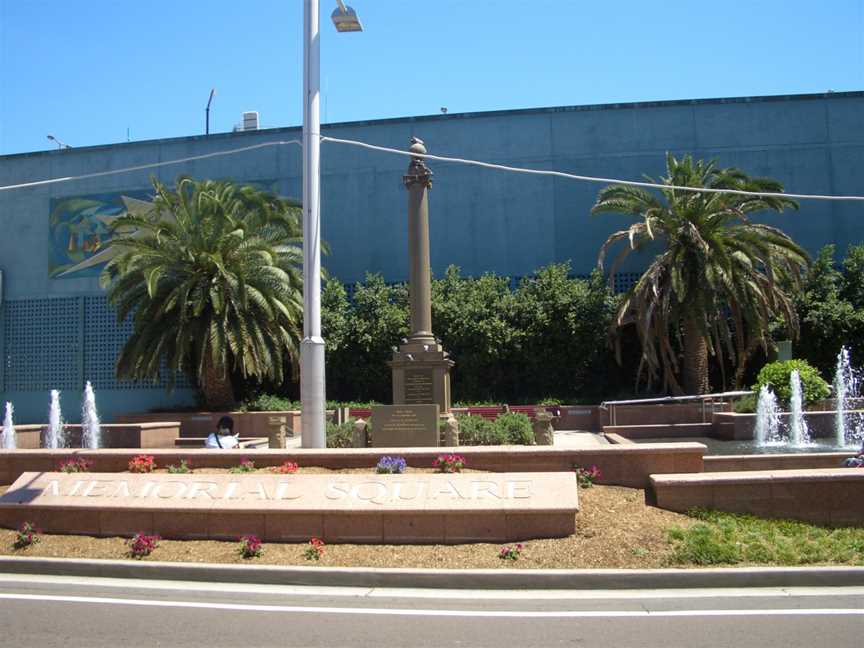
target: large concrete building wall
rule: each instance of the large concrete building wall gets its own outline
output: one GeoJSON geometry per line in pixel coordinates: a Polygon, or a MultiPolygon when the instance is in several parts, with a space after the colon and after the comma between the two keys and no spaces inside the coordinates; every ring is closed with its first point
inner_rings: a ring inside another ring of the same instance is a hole
{"type": "MultiPolygon", "coordinates": [[[[430,153],[511,165],[614,178],[638,179],[663,174],[665,152],[717,159],[722,166],[738,166],[750,174],[778,178],[791,192],[824,194],[864,194],[864,92],[817,95],[571,107],[408,118],[324,126],[325,135],[405,149],[411,136],[423,138],[430,153]]],[[[0,192],[0,269],[3,273],[3,391],[26,420],[42,419],[49,388],[61,382],[76,413],[78,392],[87,373],[101,372],[102,407],[107,413],[155,407],[164,402],[189,402],[193,392],[182,388],[167,398],[161,388],[114,384],[107,364],[118,339],[102,345],[100,336],[115,335],[95,277],[50,278],[49,213],[60,198],[146,191],[151,173],[169,184],[179,174],[262,183],[294,198],[301,195],[301,151],[297,145],[282,145],[165,167],[0,192]],[[69,370],[55,381],[55,367],[41,367],[49,357],[69,370]],[[54,343],[40,350],[20,349],[40,338],[54,343]],[[28,331],[21,332],[22,317],[30,317],[28,331]]],[[[597,249],[609,233],[631,222],[626,217],[589,215],[601,184],[509,173],[448,163],[429,162],[435,174],[430,200],[433,271],[438,275],[451,263],[473,276],[490,271],[519,278],[548,263],[570,260],[575,274],[588,274],[595,265],[597,249]]],[[[380,272],[390,281],[407,279],[406,195],[400,181],[409,161],[404,157],[326,142],[322,146],[322,231],[332,251],[323,264],[344,282],[361,281],[366,272],[380,272]]],[[[141,142],[0,157],[0,187],[42,179],[79,175],[238,148],[276,140],[301,139],[298,128],[141,142]]],[[[864,217],[860,203],[804,201],[799,212],[765,216],[813,252],[829,242],[843,248],[864,238],[864,217]]],[[[636,271],[648,260],[635,258],[625,270],[636,271]]]]}

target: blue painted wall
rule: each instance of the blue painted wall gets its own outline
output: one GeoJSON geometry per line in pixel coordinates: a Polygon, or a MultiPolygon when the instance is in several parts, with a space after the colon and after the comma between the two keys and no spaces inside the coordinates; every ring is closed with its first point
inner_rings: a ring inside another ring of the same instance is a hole
{"type": "MultiPolygon", "coordinates": [[[[796,193],[864,194],[864,92],[575,107],[424,117],[325,126],[324,134],[405,149],[412,134],[425,140],[430,153],[589,175],[634,179],[663,173],[665,151],[718,159],[722,166],[738,166],[751,174],[775,177],[796,193]]],[[[452,262],[473,276],[487,271],[521,277],[550,262],[571,260],[575,274],[587,274],[594,267],[598,247],[610,232],[629,223],[627,217],[591,217],[590,209],[601,185],[558,179],[509,174],[460,165],[431,163],[435,181],[430,196],[433,271],[438,275],[452,262]]],[[[4,274],[4,302],[28,304],[61,297],[91,298],[100,293],[95,277],[49,279],[51,202],[71,196],[147,190],[150,173],[169,183],[180,173],[250,182],[273,178],[282,194],[300,198],[301,152],[298,146],[280,146],[161,168],[0,193],[0,269],[4,274]]],[[[325,142],[322,146],[322,229],[333,251],[323,264],[345,283],[361,280],[367,271],[382,273],[390,281],[407,279],[406,195],[400,181],[408,158],[325,142]]],[[[299,128],[142,142],[0,157],[0,185],[89,173],[279,140],[300,139],[299,128]]],[[[842,249],[864,239],[864,214],[860,203],[803,202],[800,212],[767,216],[765,220],[779,226],[813,252],[830,242],[842,249]]],[[[3,347],[2,398],[15,401],[21,422],[45,418],[52,373],[31,370],[25,379],[10,374],[9,366],[28,366],[9,339],[22,339],[5,306],[0,337],[3,347]],[[8,388],[26,384],[26,391],[8,388]]],[[[65,357],[61,351],[56,363],[74,367],[63,375],[70,420],[77,420],[81,384],[96,362],[107,363],[86,355],[99,349],[101,336],[112,335],[107,323],[93,328],[86,312],[74,325],[83,328],[65,357]]],[[[107,376],[97,396],[106,419],[121,411],[148,409],[167,402],[191,401],[192,391],[184,388],[168,398],[160,388],[115,389],[107,376]]],[[[62,335],[67,323],[36,318],[28,324],[37,340],[62,335]]],[[[646,261],[635,257],[625,270],[637,271],[646,261]]]]}

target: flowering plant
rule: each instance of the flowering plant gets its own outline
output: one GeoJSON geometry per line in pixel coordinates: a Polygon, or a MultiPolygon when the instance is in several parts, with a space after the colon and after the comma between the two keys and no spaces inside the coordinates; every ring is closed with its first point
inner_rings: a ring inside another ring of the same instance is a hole
{"type": "Polygon", "coordinates": [[[595,480],[601,478],[601,470],[595,465],[593,465],[588,468],[580,468],[579,466],[575,466],[578,485],[583,488],[589,488],[594,484],[595,480]]]}
{"type": "Polygon", "coordinates": [[[161,539],[159,535],[148,535],[142,532],[139,532],[125,542],[128,548],[130,557],[139,559],[149,555],[157,548],[161,539]]]}
{"type": "Polygon", "coordinates": [[[376,473],[381,474],[401,474],[405,472],[407,466],[405,458],[400,457],[383,456],[376,465],[376,473]]]}
{"type": "Polygon", "coordinates": [[[168,472],[172,474],[187,474],[192,472],[192,463],[182,458],[179,465],[168,465],[167,468],[168,472]]]}
{"type": "Polygon", "coordinates": [[[461,455],[449,453],[440,455],[433,461],[433,467],[444,473],[452,473],[461,472],[465,466],[466,462],[465,458],[461,455]]]}
{"type": "Polygon", "coordinates": [[[298,470],[298,464],[294,462],[289,461],[285,461],[279,466],[275,466],[271,468],[272,472],[280,474],[295,474],[298,470]]]}
{"type": "Polygon", "coordinates": [[[245,559],[262,556],[263,550],[263,543],[257,536],[252,535],[240,537],[240,545],[238,549],[241,556],[245,559]]]}
{"type": "Polygon", "coordinates": [[[32,522],[24,521],[17,531],[13,545],[15,549],[20,549],[28,547],[39,542],[41,530],[36,527],[32,522]]]}
{"type": "Polygon", "coordinates": [[[304,552],[304,557],[308,560],[313,560],[318,561],[323,555],[325,551],[324,547],[325,545],[324,541],[314,536],[310,541],[304,552]]]}
{"type": "Polygon", "coordinates": [[[71,458],[66,460],[61,460],[58,465],[59,472],[70,473],[88,472],[93,462],[82,458],[71,458]]]}
{"type": "Polygon", "coordinates": [[[499,551],[498,557],[502,560],[516,561],[521,555],[524,545],[520,543],[519,544],[502,546],[499,551]]]}
{"type": "Polygon", "coordinates": [[[134,457],[128,464],[128,470],[133,473],[149,473],[155,470],[156,466],[154,457],[150,455],[143,455],[143,454],[134,457]]]}
{"type": "Polygon", "coordinates": [[[253,460],[246,458],[242,458],[238,466],[233,467],[229,469],[229,473],[248,473],[256,471],[255,465],[253,460]]]}

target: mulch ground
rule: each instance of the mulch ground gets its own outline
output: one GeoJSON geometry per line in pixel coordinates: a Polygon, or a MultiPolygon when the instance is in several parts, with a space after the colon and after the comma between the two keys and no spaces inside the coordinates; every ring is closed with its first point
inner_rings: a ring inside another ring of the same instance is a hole
{"type": "MultiPolygon", "coordinates": [[[[318,562],[305,560],[303,554],[308,544],[265,543],[263,556],[245,561],[238,555],[238,542],[163,540],[155,551],[143,560],[284,565],[312,565],[350,567],[457,568],[646,568],[666,566],[671,550],[666,531],[671,526],[688,526],[694,522],[689,517],[645,505],[643,490],[609,486],[595,486],[589,489],[580,489],[580,510],[576,517],[576,534],[567,538],[526,541],[520,558],[514,562],[498,559],[501,544],[425,545],[383,545],[337,544],[327,545],[322,559],[318,562]]],[[[117,537],[101,538],[82,536],[43,535],[39,544],[18,551],[12,548],[16,532],[0,528],[0,554],[21,556],[114,559],[127,559],[125,540],[117,537]]],[[[300,473],[331,472],[325,469],[303,468],[300,473]]],[[[195,472],[226,472],[216,469],[195,472]]],[[[368,468],[359,470],[350,472],[368,472],[368,468]]]]}

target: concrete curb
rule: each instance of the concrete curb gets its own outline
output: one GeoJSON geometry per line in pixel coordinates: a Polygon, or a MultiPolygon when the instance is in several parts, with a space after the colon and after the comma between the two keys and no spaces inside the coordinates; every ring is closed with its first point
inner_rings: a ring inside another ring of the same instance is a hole
{"type": "Polygon", "coordinates": [[[711,588],[864,586],[864,567],[736,568],[633,570],[619,569],[597,570],[434,570],[428,569],[296,567],[98,560],[81,560],[57,558],[25,558],[0,556],[0,574],[15,574],[166,580],[255,584],[319,586],[454,589],[529,589],[546,590],[711,588]]]}

